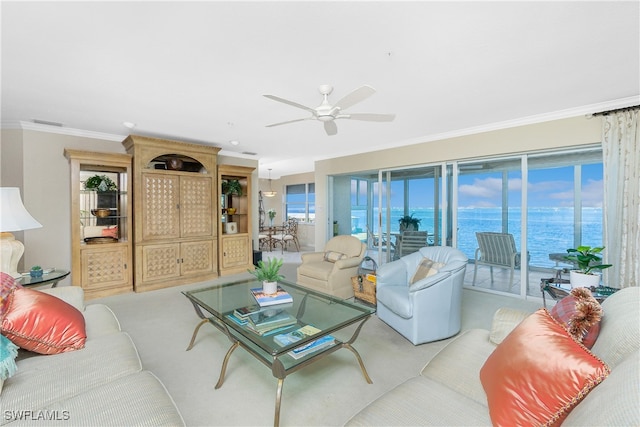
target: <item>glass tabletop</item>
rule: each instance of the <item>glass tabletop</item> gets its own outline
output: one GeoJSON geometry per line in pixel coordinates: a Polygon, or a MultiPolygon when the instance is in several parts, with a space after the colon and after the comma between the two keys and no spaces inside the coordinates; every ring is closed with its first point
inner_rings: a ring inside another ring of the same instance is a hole
{"type": "Polygon", "coordinates": [[[66,270],[61,270],[55,269],[39,277],[31,277],[29,272],[23,273],[19,283],[24,286],[35,285],[42,285],[57,282],[63,279],[71,273],[66,270]]]}
{"type": "Polygon", "coordinates": [[[262,335],[255,333],[245,325],[239,325],[229,317],[236,309],[257,304],[249,289],[262,287],[262,283],[256,280],[249,279],[225,284],[212,286],[196,290],[182,292],[186,297],[223,323],[235,337],[247,345],[258,348],[267,353],[272,357],[276,357],[316,339],[324,335],[330,334],[369,316],[375,312],[375,308],[369,307],[314,291],[286,281],[279,281],[278,284],[292,296],[293,302],[265,307],[261,310],[280,310],[285,311],[296,318],[296,324],[274,330],[262,335]],[[322,331],[289,345],[281,346],[274,341],[274,336],[291,332],[306,325],[311,325],[322,331]]]}

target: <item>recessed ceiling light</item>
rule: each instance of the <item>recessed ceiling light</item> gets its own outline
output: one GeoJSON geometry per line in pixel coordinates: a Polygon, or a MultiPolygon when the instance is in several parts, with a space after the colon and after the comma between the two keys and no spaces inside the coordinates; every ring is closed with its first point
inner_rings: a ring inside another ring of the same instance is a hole
{"type": "Polygon", "coordinates": [[[122,122],[123,126],[128,127],[126,128],[132,129],[136,127],[136,124],[132,122],[127,121],[123,121],[125,122],[122,122]]]}
{"type": "Polygon", "coordinates": [[[239,145],[239,141],[235,140],[231,140],[230,143],[231,145],[235,146],[239,145]]]}

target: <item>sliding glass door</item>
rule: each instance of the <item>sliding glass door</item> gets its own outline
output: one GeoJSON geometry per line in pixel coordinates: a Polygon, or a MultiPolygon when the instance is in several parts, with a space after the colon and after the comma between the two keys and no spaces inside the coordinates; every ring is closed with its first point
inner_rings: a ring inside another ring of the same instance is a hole
{"type": "Polygon", "coordinates": [[[367,243],[370,255],[381,264],[400,257],[401,219],[408,216],[418,221],[418,231],[427,231],[426,245],[444,245],[456,247],[466,254],[469,260],[464,282],[466,286],[498,293],[540,297],[540,279],[551,277],[564,267],[572,267],[563,259],[567,249],[582,245],[601,246],[603,217],[602,154],[599,145],[576,150],[525,154],[500,158],[448,162],[443,164],[365,172],[333,177],[334,218],[340,225],[349,223],[351,233],[367,243]],[[511,280],[511,268],[490,267],[475,261],[479,245],[477,232],[508,234],[513,237],[517,259],[511,280]]]}

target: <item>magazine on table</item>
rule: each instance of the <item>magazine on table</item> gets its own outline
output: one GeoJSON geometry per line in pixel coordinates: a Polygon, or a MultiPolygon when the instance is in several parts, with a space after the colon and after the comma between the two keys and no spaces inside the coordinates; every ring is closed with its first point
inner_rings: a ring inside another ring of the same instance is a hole
{"type": "Polygon", "coordinates": [[[260,306],[262,307],[285,303],[292,303],[293,299],[291,295],[282,288],[283,287],[278,286],[276,293],[272,294],[268,294],[264,293],[262,287],[254,288],[250,290],[252,294],[260,306]]]}
{"type": "Polygon", "coordinates": [[[289,355],[295,359],[299,359],[309,354],[334,345],[335,343],[335,339],[332,335],[327,335],[304,345],[296,348],[288,352],[289,355]]]}
{"type": "Polygon", "coordinates": [[[283,347],[292,344],[301,340],[304,338],[311,336],[321,331],[321,330],[311,325],[306,325],[288,333],[279,334],[274,336],[274,341],[279,345],[283,347]]]}

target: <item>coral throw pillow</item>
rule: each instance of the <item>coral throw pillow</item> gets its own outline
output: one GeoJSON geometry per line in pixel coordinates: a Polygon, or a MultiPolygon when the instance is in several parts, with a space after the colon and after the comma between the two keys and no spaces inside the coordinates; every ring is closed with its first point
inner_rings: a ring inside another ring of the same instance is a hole
{"type": "Polygon", "coordinates": [[[545,309],[540,309],[521,322],[504,340],[489,357],[481,369],[480,378],[487,397],[491,420],[494,426],[514,426],[519,425],[556,426],[561,424],[571,410],[597,385],[605,379],[610,372],[609,367],[575,340],[562,325],[553,319],[545,309]]]}
{"type": "Polygon", "coordinates": [[[603,313],[601,305],[597,301],[592,295],[589,289],[585,288],[573,288],[569,295],[558,302],[552,309],[550,313],[552,317],[561,323],[568,329],[569,333],[586,347],[591,349],[599,335],[601,318],[603,313]]]}
{"type": "Polygon", "coordinates": [[[8,298],[8,307],[6,313],[0,318],[2,326],[2,334],[8,338],[15,344],[24,349],[43,354],[55,354],[80,349],[84,347],[86,339],[85,322],[84,317],[79,310],[55,296],[27,288],[15,288],[8,298]]]}

